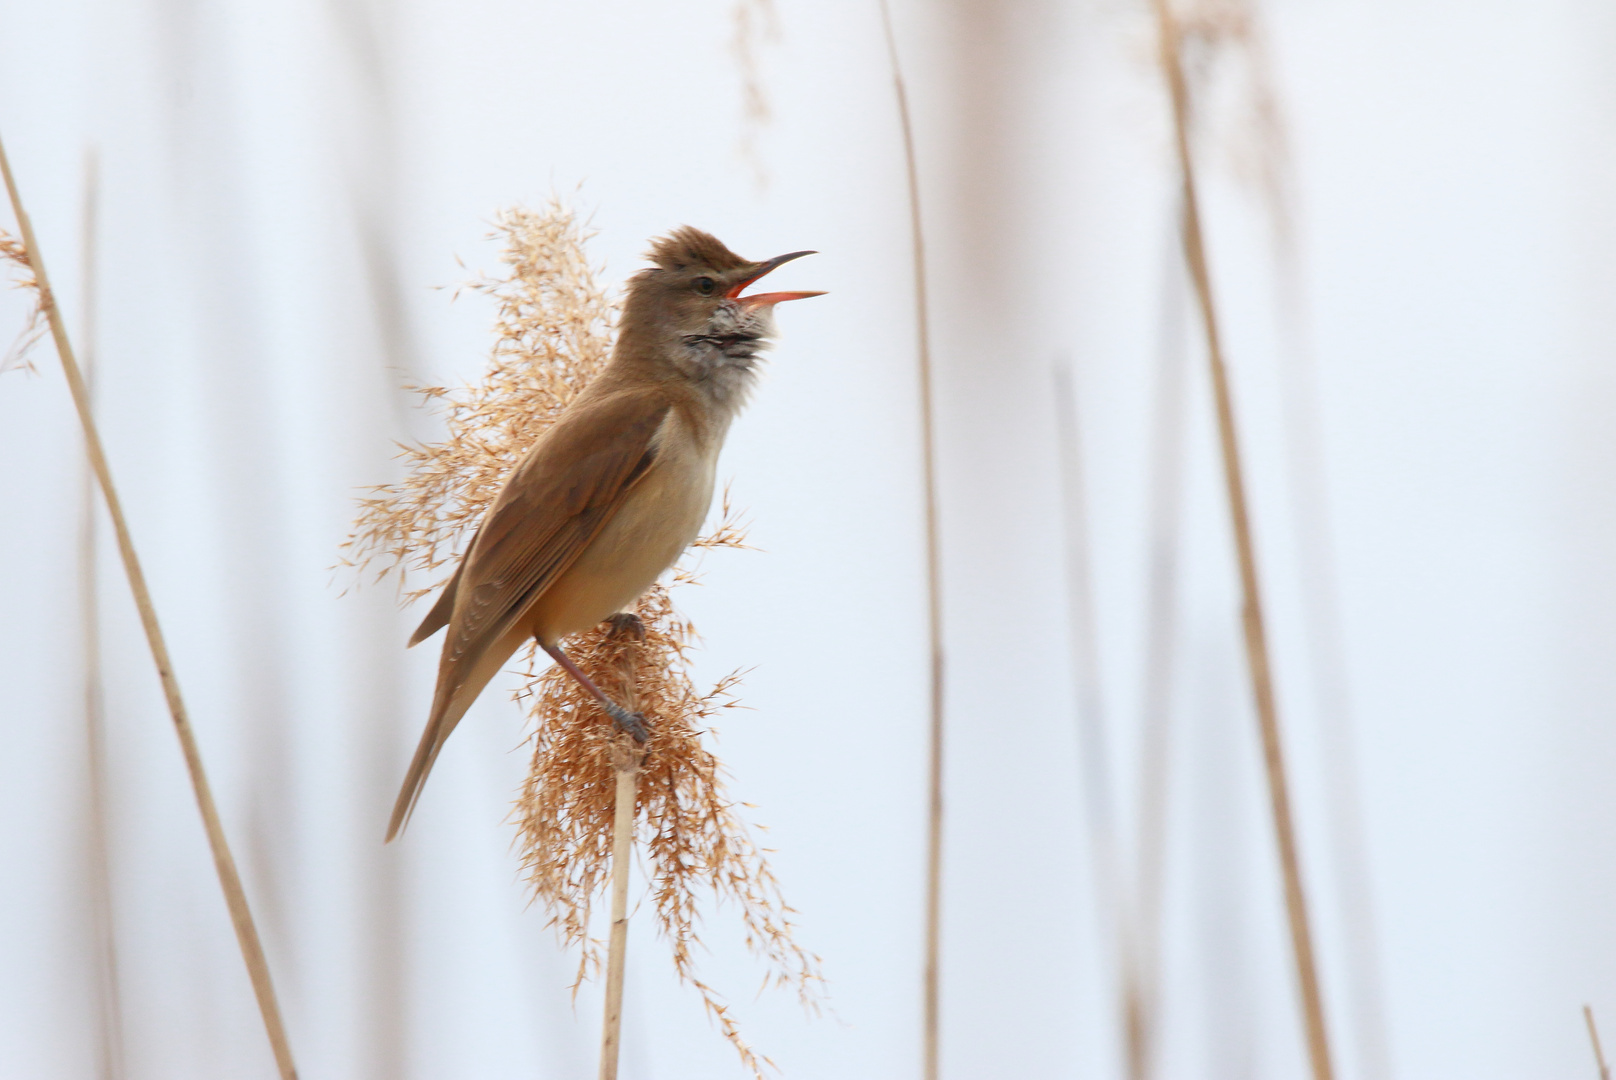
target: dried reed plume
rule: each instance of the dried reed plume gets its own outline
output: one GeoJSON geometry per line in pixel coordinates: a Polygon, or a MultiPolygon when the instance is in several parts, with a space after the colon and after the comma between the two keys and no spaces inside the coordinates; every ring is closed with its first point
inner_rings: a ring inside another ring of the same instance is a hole
{"type": "Polygon", "coordinates": [[[1189,123],[1205,129],[1209,144],[1224,148],[1236,177],[1256,189],[1286,259],[1294,241],[1291,160],[1281,106],[1261,24],[1251,0],[1190,0],[1174,5],[1182,65],[1190,95],[1189,123]]]}
{"type": "Polygon", "coordinates": [[[733,29],[730,50],[741,75],[741,131],[737,146],[739,154],[752,170],[756,184],[761,189],[767,185],[768,175],[757,144],[759,134],[771,118],[772,112],[763,80],[760,56],[762,45],[778,41],[780,34],[778,16],[772,0],[737,0],[732,13],[733,29]]]}
{"type": "Polygon", "coordinates": [[[32,346],[40,340],[49,329],[42,292],[25,244],[21,239],[0,228],[0,263],[6,264],[11,275],[13,287],[23,290],[32,296],[32,303],[20,329],[12,344],[0,358],[0,373],[20,367],[33,372],[33,366],[26,356],[32,346]]]}
{"type": "MultiPolygon", "coordinates": [[[[722,998],[697,977],[690,946],[699,943],[697,896],[709,890],[716,899],[733,901],[742,918],[747,946],[764,959],[770,971],[763,984],[794,987],[809,1008],[817,1004],[817,959],[792,941],[791,913],[759,847],[725,795],[719,762],[702,744],[701,733],[717,710],[732,706],[733,674],[704,694],[695,688],[686,663],[693,630],[674,610],[667,588],[658,585],[639,602],[640,628],[594,630],[574,638],[568,652],[591,678],[647,717],[651,735],[641,765],[636,805],[637,833],[647,857],[656,922],[671,944],[676,972],[699,992],[707,1011],[755,1074],[766,1061],[748,1047],[722,998]]],[[[579,981],[599,964],[597,943],[587,936],[592,904],[608,879],[615,770],[633,744],[601,721],[599,706],[557,667],[538,676],[530,701],[535,724],[533,767],[516,808],[526,876],[565,943],[580,946],[579,981]]]]}
{"type": "MultiPolygon", "coordinates": [[[[586,233],[573,215],[555,201],[543,212],[516,207],[497,216],[495,235],[503,240],[508,276],[495,280],[481,278],[469,285],[496,300],[495,342],[483,380],[457,388],[412,387],[444,410],[446,436],[440,443],[399,446],[408,471],[400,483],[375,487],[372,497],[363,499],[357,527],[344,546],[359,565],[379,564],[378,578],[395,569],[402,587],[408,572],[429,574],[453,559],[467,530],[473,528],[493,501],[510,469],[605,362],[616,310],[596,282],[585,252],[586,233]]],[[[407,601],[433,592],[439,582],[404,592],[407,601]]]]}
{"type": "MultiPolygon", "coordinates": [[[[699,897],[732,901],[740,912],[747,944],[769,967],[763,984],[794,987],[808,1007],[816,1008],[821,984],[817,958],[793,942],[789,908],[760,848],[724,793],[720,764],[700,739],[714,713],[732,705],[733,674],[704,694],[695,687],[686,660],[695,632],[673,607],[668,586],[658,582],[638,603],[638,620],[619,619],[567,639],[567,652],[598,684],[647,718],[651,739],[639,748],[607,723],[597,703],[557,668],[535,673],[536,650],[526,652],[527,686],[520,694],[535,721],[532,770],[513,811],[525,876],[565,945],[580,948],[579,983],[599,968],[599,946],[588,934],[593,904],[610,879],[616,771],[638,768],[637,832],[647,854],[656,922],[672,946],[675,969],[700,995],[709,1014],[755,1075],[771,1063],[748,1046],[723,999],[695,972],[691,946],[698,944],[699,897]]],[[[616,310],[597,283],[586,254],[587,232],[571,211],[554,200],[544,210],[510,209],[496,217],[494,236],[503,241],[507,276],[472,284],[497,301],[496,340],[485,379],[457,389],[417,388],[444,409],[448,432],[442,442],[402,448],[409,472],[400,482],[375,488],[347,545],[357,565],[379,564],[381,573],[433,572],[443,566],[495,497],[505,476],[523,453],[606,362],[616,310]]],[[[725,523],[697,547],[744,546],[726,502],[725,523]]],[[[431,587],[404,592],[414,599],[431,587]]],[[[672,584],[691,580],[682,570],[672,584]]]]}

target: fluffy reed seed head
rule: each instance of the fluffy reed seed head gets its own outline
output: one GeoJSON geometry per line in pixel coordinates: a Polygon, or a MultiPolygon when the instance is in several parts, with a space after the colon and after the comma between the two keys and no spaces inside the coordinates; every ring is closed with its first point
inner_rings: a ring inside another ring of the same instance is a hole
{"type": "MultiPolygon", "coordinates": [[[[695,632],[672,605],[668,584],[658,583],[638,602],[639,627],[607,624],[570,637],[564,645],[578,666],[618,700],[647,716],[650,740],[641,748],[614,731],[595,702],[557,667],[538,672],[534,648],[524,655],[528,681],[520,693],[534,722],[532,767],[513,812],[524,875],[565,945],[580,949],[577,985],[599,968],[599,943],[588,935],[593,905],[609,883],[617,767],[639,768],[635,834],[650,871],[649,899],[679,976],[699,993],[709,1015],[755,1076],[770,1062],[747,1045],[723,997],[698,977],[694,962],[703,897],[732,904],[739,913],[747,946],[766,963],[765,984],[795,989],[806,1006],[817,1009],[822,984],[817,958],[795,943],[789,908],[760,848],[723,789],[721,764],[702,742],[712,716],[731,705],[736,674],[703,693],[696,688],[687,663],[695,632]]],[[[585,230],[571,211],[554,200],[544,210],[509,209],[495,219],[507,276],[472,285],[497,300],[496,338],[487,375],[475,386],[416,388],[444,411],[447,433],[440,443],[401,447],[409,471],[400,482],[372,489],[346,547],[351,565],[378,566],[378,575],[435,572],[451,560],[526,449],[607,361],[615,313],[587,260],[585,230]]],[[[744,536],[725,499],[724,522],[696,547],[744,547],[744,536]]],[[[403,593],[410,600],[433,590],[430,586],[403,593]]],[[[682,569],[673,576],[674,585],[693,579],[682,569]]]]}
{"type": "Polygon", "coordinates": [[[729,50],[737,65],[741,81],[741,122],[737,150],[739,157],[752,170],[754,182],[760,191],[767,187],[769,177],[758,143],[762,133],[773,115],[763,78],[762,52],[764,44],[777,44],[781,35],[778,15],[773,0],[736,0],[732,12],[733,31],[729,50]]]}
{"type": "Polygon", "coordinates": [[[567,648],[574,661],[608,693],[646,715],[650,738],[642,749],[603,721],[599,707],[577,683],[553,667],[531,682],[530,711],[536,722],[531,771],[514,811],[526,877],[565,943],[580,947],[579,983],[599,966],[599,944],[587,935],[593,903],[609,879],[616,769],[637,766],[636,839],[648,867],[650,900],[660,932],[670,943],[676,973],[699,993],[709,1015],[755,1076],[771,1063],[747,1044],[724,998],[697,975],[692,948],[700,944],[701,898],[731,903],[740,915],[747,946],[766,963],[765,984],[794,989],[806,1007],[817,1009],[821,984],[817,958],[795,943],[790,909],[761,849],[724,790],[721,764],[702,742],[714,714],[733,705],[734,673],[703,694],[693,683],[686,659],[695,631],[674,609],[667,587],[658,584],[639,601],[640,627],[598,628],[572,637],[567,648]]]}
{"type": "Polygon", "coordinates": [[[0,358],[0,374],[15,367],[35,371],[26,354],[48,329],[43,292],[40,288],[27,248],[20,238],[0,228],[0,263],[6,264],[13,287],[32,293],[33,299],[22,326],[12,343],[0,358]]]}
{"type": "Polygon", "coordinates": [[[1240,182],[1251,187],[1262,201],[1280,243],[1291,244],[1293,230],[1293,184],[1284,118],[1262,24],[1251,0],[1178,0],[1172,6],[1178,24],[1182,66],[1190,92],[1191,116],[1209,147],[1216,147],[1240,182]]]}
{"type": "MultiPolygon", "coordinates": [[[[357,526],[344,545],[350,565],[376,566],[378,578],[396,570],[402,586],[410,572],[430,575],[451,561],[497,495],[505,477],[544,430],[606,362],[617,310],[597,283],[585,249],[587,234],[575,215],[554,200],[546,209],[510,208],[496,215],[493,237],[503,241],[501,259],[509,271],[499,279],[478,278],[469,287],[496,300],[495,341],[483,380],[451,389],[438,386],[411,387],[444,412],[445,438],[437,443],[399,446],[407,473],[398,483],[378,486],[361,503],[357,526]]],[[[440,581],[404,592],[407,601],[432,593],[440,581]]]]}

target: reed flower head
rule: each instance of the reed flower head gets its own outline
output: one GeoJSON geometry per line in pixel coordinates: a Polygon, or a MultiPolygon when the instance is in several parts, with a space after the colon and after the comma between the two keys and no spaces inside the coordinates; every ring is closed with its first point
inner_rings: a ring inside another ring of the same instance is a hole
{"type": "Polygon", "coordinates": [[[777,43],[781,37],[779,19],[772,0],[736,0],[732,12],[733,32],[729,49],[741,76],[741,124],[737,150],[741,159],[751,169],[757,190],[766,189],[769,177],[758,144],[760,136],[772,117],[772,111],[763,78],[762,50],[764,45],[777,43]]]}
{"type": "Polygon", "coordinates": [[[0,228],[0,263],[4,263],[9,271],[13,287],[33,293],[33,302],[26,315],[21,329],[6,352],[0,356],[0,373],[19,367],[32,372],[33,368],[26,354],[48,329],[43,291],[40,286],[26,247],[21,239],[0,228]]]}

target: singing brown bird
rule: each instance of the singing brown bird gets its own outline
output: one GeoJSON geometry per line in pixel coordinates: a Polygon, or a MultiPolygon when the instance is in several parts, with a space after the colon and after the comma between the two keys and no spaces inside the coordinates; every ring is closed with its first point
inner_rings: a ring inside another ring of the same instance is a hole
{"type": "Polygon", "coordinates": [[[631,277],[610,362],[515,466],[443,591],[409,643],[413,645],[448,626],[431,714],[393,810],[387,840],[405,826],[445,739],[492,677],[530,636],[597,699],[618,727],[645,741],[644,718],[611,701],[559,648],[560,639],[628,609],[694,540],[711,504],[717,457],[732,419],[746,400],[760,354],[774,330],[773,307],[779,302],[823,294],[789,291],[740,296],[745,287],[784,263],[814,252],[800,251],[757,263],[741,258],[710,234],[686,226],[654,241],[648,258],[656,265],[631,277]]]}

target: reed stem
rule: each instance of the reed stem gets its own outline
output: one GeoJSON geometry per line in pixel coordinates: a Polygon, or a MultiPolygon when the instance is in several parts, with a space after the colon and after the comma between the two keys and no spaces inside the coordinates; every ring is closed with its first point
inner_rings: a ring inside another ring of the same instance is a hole
{"type": "Polygon", "coordinates": [[[1599,1072],[1600,1080],[1611,1080],[1611,1071],[1604,1056],[1591,1005],[1584,1004],[1583,1011],[1586,1025],[1589,1033],[1599,1072]]]}
{"type": "Polygon", "coordinates": [[[153,604],[112,477],[90,403],[88,391],[47,277],[44,261],[20,197],[4,146],[0,141],[0,168],[38,291],[84,433],[87,455],[105,499],[121,558],[181,746],[226,903],[282,1080],[296,1080],[297,1074],[263,949],[221,822],[153,604]]]}
{"type": "Polygon", "coordinates": [[[923,994],[923,1080],[937,1080],[939,1067],[940,977],[940,936],[942,868],[944,729],[944,666],[940,537],[936,467],[935,410],[930,343],[926,263],[915,146],[905,81],[902,75],[888,0],[881,0],[880,9],[893,79],[903,141],[910,212],[921,424],[928,610],[929,708],[927,787],[927,820],[923,994]]]}
{"type": "Polygon", "coordinates": [[[637,763],[617,764],[615,772],[616,779],[612,865],[612,897],[605,1008],[599,1080],[616,1080],[621,1042],[621,1024],[628,921],[627,898],[639,770],[637,763]]]}
{"type": "MultiPolygon", "coordinates": [[[[96,511],[97,483],[87,460],[81,478],[78,556],[88,799],[89,892],[98,957],[98,1010],[101,1030],[100,1061],[102,1080],[120,1080],[125,1074],[118,952],[113,915],[109,796],[99,600],[98,533],[96,511]]],[[[94,406],[98,264],[99,168],[93,150],[85,157],[80,256],[81,303],[80,342],[84,351],[80,367],[94,406]]]]}
{"type": "MultiPolygon", "coordinates": [[[[1173,759],[1173,692],[1177,673],[1179,558],[1182,522],[1186,363],[1184,323],[1187,311],[1181,244],[1165,250],[1150,472],[1149,567],[1136,804],[1135,930],[1131,985],[1125,987],[1124,1002],[1126,1063],[1128,1080],[1155,1080],[1158,1063],[1162,929],[1171,767],[1173,759]]],[[[1181,213],[1181,201],[1175,196],[1173,206],[1181,213]]]]}
{"type": "Polygon", "coordinates": [[[1333,1068],[1306,900],[1302,880],[1257,573],[1254,543],[1231,395],[1208,266],[1189,137],[1188,96],[1182,65],[1178,27],[1166,0],[1152,0],[1159,28],[1161,59],[1170,94],[1183,198],[1183,244],[1207,340],[1224,474],[1235,537],[1243,598],[1242,619],[1248,664],[1257,713],[1272,812],[1283,875],[1287,916],[1303,1006],[1305,1039],[1314,1080],[1333,1080],[1333,1068]]]}
{"type": "Polygon", "coordinates": [[[1053,387],[1066,564],[1066,583],[1076,717],[1080,785],[1088,822],[1096,901],[1105,932],[1114,939],[1125,1039],[1129,1047],[1127,1080],[1141,1080],[1134,1064],[1135,1033],[1143,1027],[1139,939],[1137,931],[1139,905],[1127,892],[1118,837],[1116,802],[1112,781],[1109,726],[1102,689],[1093,588],[1094,575],[1087,522],[1089,518],[1083,456],[1073,375],[1068,366],[1058,362],[1054,369],[1053,387]]]}

